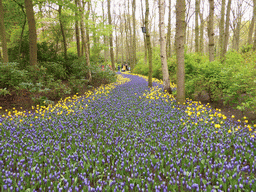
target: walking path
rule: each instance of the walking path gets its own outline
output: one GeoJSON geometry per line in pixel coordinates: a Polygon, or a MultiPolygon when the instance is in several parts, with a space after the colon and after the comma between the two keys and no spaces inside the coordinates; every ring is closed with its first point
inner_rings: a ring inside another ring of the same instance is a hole
{"type": "Polygon", "coordinates": [[[256,191],[255,177],[256,173],[256,146],[254,128],[249,125],[237,122],[232,123],[223,115],[207,106],[188,100],[185,105],[177,105],[173,96],[162,91],[162,86],[154,81],[152,90],[148,88],[145,78],[134,75],[122,74],[126,79],[119,77],[119,83],[109,85],[88,93],[83,97],[67,98],[56,106],[40,109],[35,114],[20,114],[16,117],[0,118],[0,191],[19,191],[30,188],[30,191],[180,191],[210,191],[214,189],[218,191],[234,191],[238,188],[242,191],[256,191]]]}

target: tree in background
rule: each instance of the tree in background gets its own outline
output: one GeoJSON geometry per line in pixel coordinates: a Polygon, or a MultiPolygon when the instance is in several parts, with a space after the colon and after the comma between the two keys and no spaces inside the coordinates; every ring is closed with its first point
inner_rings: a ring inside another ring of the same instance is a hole
{"type": "MultiPolygon", "coordinates": [[[[256,49],[256,24],[255,26],[254,39],[253,48],[254,52],[256,49]]],[[[256,15],[256,0],[253,0],[253,14],[256,15]]],[[[256,22],[256,19],[254,19],[254,22],[256,22]]]]}
{"type": "Polygon", "coordinates": [[[149,14],[149,4],[148,0],[146,0],[146,6],[145,19],[146,35],[147,46],[148,52],[148,59],[149,65],[148,82],[148,86],[151,87],[152,87],[152,50],[150,38],[149,25],[149,18],[148,20],[149,14]]]}
{"type": "Polygon", "coordinates": [[[231,4],[231,0],[228,0],[228,2],[226,16],[225,31],[224,38],[225,36],[224,40],[223,51],[221,55],[221,59],[223,62],[226,53],[227,51],[228,44],[229,38],[230,18],[231,4]]]}
{"type": "Polygon", "coordinates": [[[169,4],[168,8],[169,6],[168,16],[168,20],[167,35],[166,50],[167,54],[167,58],[171,57],[172,53],[170,52],[172,51],[171,48],[171,0],[169,0],[169,4]]]}
{"type": "Polygon", "coordinates": [[[175,34],[176,39],[175,44],[176,48],[177,68],[177,102],[183,104],[185,101],[185,69],[184,52],[185,24],[185,11],[186,7],[185,0],[177,0],[176,3],[176,36],[175,34]]]}
{"type": "Polygon", "coordinates": [[[76,37],[77,53],[78,57],[82,57],[81,56],[80,50],[81,52],[80,43],[80,38],[79,27],[78,9],[79,10],[78,4],[79,6],[78,1],[79,0],[75,0],[75,5],[77,9],[76,11],[75,9],[75,31],[76,37]]]}
{"type": "Polygon", "coordinates": [[[195,52],[199,52],[199,22],[198,24],[199,20],[198,17],[199,19],[200,5],[200,0],[196,0],[195,3],[195,52]]]}
{"type": "Polygon", "coordinates": [[[3,62],[7,63],[8,61],[8,53],[7,44],[5,31],[4,20],[4,16],[3,9],[2,0],[0,0],[0,33],[2,42],[3,56],[3,62]]]}
{"type": "Polygon", "coordinates": [[[221,9],[221,17],[219,27],[219,50],[218,54],[220,57],[223,50],[223,43],[224,35],[223,37],[224,31],[224,25],[225,9],[226,1],[224,0],[222,0],[221,9]]]}
{"type": "Polygon", "coordinates": [[[167,63],[166,46],[166,42],[165,27],[164,20],[165,10],[164,3],[165,5],[165,0],[159,0],[159,22],[160,40],[160,45],[161,57],[161,61],[163,77],[163,82],[164,90],[171,94],[172,92],[171,88],[170,87],[170,82],[168,68],[167,63]]]}
{"type": "Polygon", "coordinates": [[[209,14],[208,29],[209,45],[209,60],[210,62],[214,61],[214,31],[213,27],[214,27],[213,23],[214,11],[214,0],[209,0],[210,7],[209,8],[209,14]]]}
{"type": "MultiPolygon", "coordinates": [[[[113,34],[111,29],[110,34],[109,40],[110,46],[110,54],[112,66],[112,70],[115,71],[114,55],[113,48],[113,34]]],[[[108,18],[109,24],[110,26],[112,22],[111,19],[111,13],[110,4],[111,4],[110,0],[107,1],[108,5],[108,18]]]]}
{"type": "Polygon", "coordinates": [[[29,39],[30,57],[30,65],[36,66],[37,64],[37,40],[36,25],[34,15],[32,0],[25,0],[25,6],[28,23],[29,29],[29,39]]]}
{"type": "Polygon", "coordinates": [[[133,69],[136,64],[136,21],[135,17],[136,7],[136,0],[133,0],[132,3],[132,10],[133,26],[133,59],[131,67],[132,72],[133,70],[133,69]]]}

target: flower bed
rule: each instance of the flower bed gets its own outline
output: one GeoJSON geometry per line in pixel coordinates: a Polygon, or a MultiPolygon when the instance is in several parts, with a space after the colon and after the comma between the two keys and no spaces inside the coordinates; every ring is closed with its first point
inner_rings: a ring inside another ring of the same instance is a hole
{"type": "Polygon", "coordinates": [[[173,96],[163,92],[161,84],[154,82],[152,90],[147,87],[147,81],[142,77],[134,75],[122,74],[126,79],[119,77],[118,82],[98,89],[93,92],[86,93],[84,97],[72,97],[59,102],[58,105],[39,109],[34,113],[7,114],[0,119],[0,191],[22,191],[27,189],[39,191],[96,191],[209,191],[213,189],[224,191],[256,191],[255,177],[256,171],[256,149],[254,128],[244,122],[232,122],[219,112],[199,103],[188,100],[185,105],[177,105],[173,96]]]}

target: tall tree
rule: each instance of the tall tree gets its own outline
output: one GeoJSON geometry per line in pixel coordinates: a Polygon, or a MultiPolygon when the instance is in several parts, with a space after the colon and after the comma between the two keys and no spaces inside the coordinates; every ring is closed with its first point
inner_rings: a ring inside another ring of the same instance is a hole
{"type": "Polygon", "coordinates": [[[162,69],[163,77],[163,81],[164,91],[165,89],[168,93],[172,93],[172,91],[170,87],[170,82],[168,68],[167,63],[166,46],[165,26],[164,22],[165,10],[164,3],[165,5],[165,0],[159,0],[159,20],[160,38],[160,43],[161,59],[162,69]]]}
{"type": "Polygon", "coordinates": [[[209,45],[209,60],[210,62],[214,61],[214,32],[213,28],[214,24],[213,26],[214,9],[214,0],[209,0],[210,7],[209,10],[209,14],[208,29],[209,45]]]}
{"type": "Polygon", "coordinates": [[[204,29],[205,21],[203,17],[203,13],[200,13],[200,19],[201,23],[200,28],[200,52],[203,53],[204,53],[204,29]]]}
{"type": "Polygon", "coordinates": [[[25,6],[28,23],[29,29],[29,40],[30,58],[30,65],[36,66],[37,64],[37,40],[36,25],[34,15],[32,0],[25,0],[25,6]]]}
{"type": "MultiPolygon", "coordinates": [[[[111,29],[109,40],[110,46],[110,54],[112,66],[112,70],[115,71],[114,55],[113,48],[113,34],[111,29]]],[[[109,24],[110,26],[112,22],[111,19],[111,13],[110,4],[110,0],[107,0],[108,6],[108,18],[109,24]]]]}
{"type": "Polygon", "coordinates": [[[229,27],[230,22],[230,18],[231,4],[231,0],[228,0],[228,2],[226,16],[225,31],[224,38],[225,36],[224,40],[224,44],[223,51],[221,55],[221,60],[222,62],[224,58],[227,51],[228,42],[229,38],[229,31],[230,25],[229,27]]]}
{"type": "Polygon", "coordinates": [[[133,60],[132,62],[131,69],[133,72],[133,69],[136,63],[136,22],[135,18],[136,6],[136,0],[133,0],[132,3],[132,9],[133,25],[133,60]]]}
{"type": "Polygon", "coordinates": [[[79,0],[79,4],[81,17],[80,24],[82,40],[82,44],[84,45],[84,49],[86,61],[88,68],[89,66],[88,75],[88,79],[90,83],[92,79],[92,77],[90,67],[90,58],[87,42],[85,34],[84,19],[84,14],[82,10],[83,6],[81,5],[80,0],[79,0]]]}
{"type": "MultiPolygon", "coordinates": [[[[144,63],[147,64],[147,46],[146,39],[145,35],[143,35],[144,45],[144,63]]],[[[144,27],[145,22],[144,18],[144,14],[142,0],[141,1],[141,10],[142,16],[141,14],[142,19],[141,17],[142,21],[144,27]]]]}
{"type": "Polygon", "coordinates": [[[224,38],[223,33],[224,35],[224,22],[226,2],[225,0],[222,0],[221,9],[221,17],[219,27],[219,53],[218,51],[219,56],[220,56],[223,50],[223,42],[224,38]]]}
{"type": "Polygon", "coordinates": [[[7,44],[6,35],[4,23],[4,14],[3,9],[2,0],[0,0],[0,33],[2,42],[3,56],[3,62],[7,63],[8,61],[8,53],[7,44]]]}
{"type": "Polygon", "coordinates": [[[254,13],[252,19],[250,23],[248,35],[248,39],[247,43],[250,44],[252,44],[253,41],[252,40],[253,32],[255,23],[254,19],[255,19],[254,13]]]}
{"type": "Polygon", "coordinates": [[[151,87],[152,87],[152,50],[150,38],[149,25],[149,18],[148,20],[149,14],[149,4],[148,0],[146,0],[146,4],[145,21],[146,33],[146,37],[148,52],[148,59],[149,65],[148,82],[148,86],[151,87]]]}
{"type": "Polygon", "coordinates": [[[64,57],[66,60],[68,56],[67,55],[67,48],[66,37],[63,24],[62,11],[62,5],[59,5],[58,14],[59,12],[59,20],[61,32],[63,40],[64,55],[64,57]]]}
{"type": "MultiPolygon", "coordinates": [[[[103,20],[103,29],[105,25],[105,20],[104,5],[104,1],[102,1],[102,6],[103,20]]],[[[104,46],[104,61],[106,64],[107,60],[107,50],[104,46]]],[[[107,43],[106,39],[106,35],[104,33],[103,37],[104,45],[105,47],[107,43]]]]}
{"type": "Polygon", "coordinates": [[[175,44],[176,48],[177,68],[177,102],[183,104],[185,101],[185,68],[184,53],[185,27],[186,23],[185,18],[185,11],[186,7],[185,0],[177,0],[176,3],[176,33],[175,37],[176,39],[175,44]]]}
{"type": "Polygon", "coordinates": [[[199,20],[198,17],[199,19],[200,5],[200,0],[196,0],[195,3],[195,52],[199,52],[199,22],[198,24],[199,20]]]}
{"type": "Polygon", "coordinates": [[[168,20],[167,35],[167,39],[166,48],[167,54],[167,58],[171,57],[171,50],[172,52],[171,47],[171,0],[169,0],[169,7],[168,16],[168,20]]]}
{"type": "MultiPolygon", "coordinates": [[[[256,23],[255,26],[254,39],[253,49],[255,52],[256,48],[256,23]]],[[[252,14],[256,15],[256,0],[253,0],[253,11],[254,13],[252,14]]],[[[254,22],[256,22],[256,19],[254,19],[254,22]]]]}
{"type": "MultiPolygon", "coordinates": [[[[79,27],[78,14],[76,9],[75,14],[76,19],[75,24],[75,30],[76,38],[77,52],[78,57],[82,57],[81,56],[80,50],[81,52],[80,44],[79,27]]],[[[75,0],[75,4],[77,8],[78,6],[78,0],[75,0]]]]}

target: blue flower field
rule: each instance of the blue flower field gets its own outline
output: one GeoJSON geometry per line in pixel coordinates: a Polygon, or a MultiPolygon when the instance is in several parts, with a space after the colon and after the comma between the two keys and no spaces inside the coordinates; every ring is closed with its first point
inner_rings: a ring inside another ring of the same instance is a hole
{"type": "Polygon", "coordinates": [[[81,96],[75,95],[62,100],[55,106],[42,107],[36,106],[36,112],[10,112],[0,117],[0,191],[139,191],[252,191],[256,192],[256,135],[255,126],[247,124],[246,116],[242,121],[233,121],[222,114],[220,110],[213,109],[208,105],[203,105],[198,102],[187,100],[185,104],[177,104],[174,97],[162,91],[161,81],[154,79],[153,88],[148,89],[146,77],[136,75],[119,73],[117,82],[96,89],[81,96]]]}

